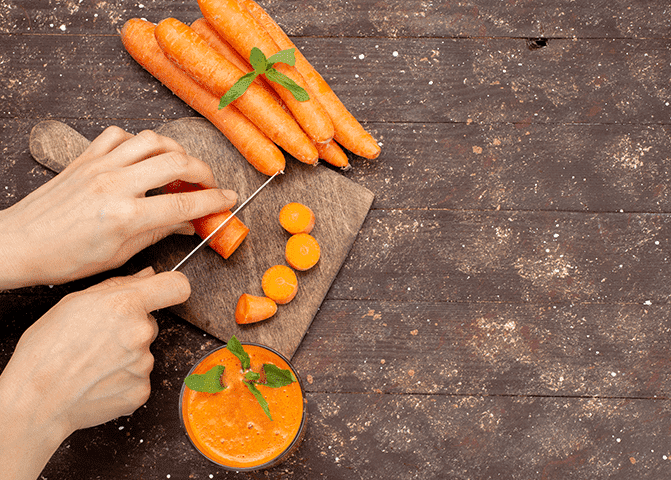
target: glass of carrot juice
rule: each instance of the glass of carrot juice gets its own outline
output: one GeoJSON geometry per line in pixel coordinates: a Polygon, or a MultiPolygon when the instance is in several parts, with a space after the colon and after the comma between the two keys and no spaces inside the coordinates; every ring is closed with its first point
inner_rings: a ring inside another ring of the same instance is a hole
{"type": "Polygon", "coordinates": [[[190,377],[205,377],[209,371],[210,382],[219,383],[222,390],[212,393],[194,390],[185,381],[180,394],[179,409],[180,419],[192,444],[203,456],[224,469],[236,471],[255,471],[276,466],[287,458],[298,448],[306,429],[307,405],[302,384],[293,366],[283,355],[269,347],[252,343],[237,343],[248,357],[248,369],[229,348],[234,338],[225,346],[219,347],[202,358],[189,372],[190,377]],[[273,378],[276,372],[281,370],[292,380],[290,384],[279,386],[273,378]],[[275,383],[274,388],[266,386],[275,383]],[[274,366],[272,370],[267,365],[274,366]]]}

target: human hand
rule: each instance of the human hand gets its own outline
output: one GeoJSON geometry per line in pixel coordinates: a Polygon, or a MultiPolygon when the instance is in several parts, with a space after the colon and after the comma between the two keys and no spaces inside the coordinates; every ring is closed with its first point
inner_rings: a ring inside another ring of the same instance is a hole
{"type": "Polygon", "coordinates": [[[128,415],[145,403],[150,393],[150,375],[154,360],[149,348],[158,333],[156,321],[149,315],[151,311],[184,302],[190,294],[189,282],[183,274],[176,272],[154,274],[150,268],[132,277],[114,278],[80,292],[68,295],[25,331],[0,378],[0,429],[4,432],[0,439],[0,462],[7,477],[0,473],[0,478],[35,478],[60,443],[75,430],[101,424],[122,415],[128,415]],[[12,465],[17,467],[16,476],[12,476],[12,465]],[[30,467],[39,468],[30,474],[30,467]]]}
{"type": "Polygon", "coordinates": [[[8,209],[0,212],[0,254],[4,263],[0,273],[0,290],[40,284],[60,284],[120,266],[136,253],[172,233],[193,229],[187,221],[231,208],[237,199],[234,192],[218,189],[210,167],[203,162],[187,155],[182,147],[170,138],[146,130],[134,136],[117,127],[109,127],[92,142],[85,152],[57,176],[8,209]],[[212,188],[194,192],[146,197],[146,192],[178,179],[212,188]]]}

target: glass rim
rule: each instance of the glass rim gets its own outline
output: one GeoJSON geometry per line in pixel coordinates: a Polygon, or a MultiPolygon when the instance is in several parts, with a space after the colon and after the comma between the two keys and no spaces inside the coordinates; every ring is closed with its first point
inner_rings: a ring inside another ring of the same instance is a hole
{"type": "MultiPolygon", "coordinates": [[[[229,471],[242,472],[248,472],[261,470],[272,467],[280,463],[293,452],[297,445],[302,439],[306,425],[307,407],[303,385],[302,381],[297,371],[291,362],[281,353],[275,349],[266,345],[254,342],[249,342],[239,341],[243,345],[256,346],[267,350],[277,355],[287,363],[298,382],[303,402],[303,409],[301,421],[297,432],[289,445],[275,457],[260,465],[248,467],[233,467],[221,463],[207,456],[195,443],[189,434],[184,421],[182,404],[186,385],[184,381],[182,381],[179,398],[178,409],[180,423],[184,433],[195,450],[203,456],[204,458],[218,466],[229,471]]],[[[191,368],[186,376],[191,375],[196,368],[209,356],[218,351],[227,347],[227,343],[210,351],[198,359],[191,368]]]]}

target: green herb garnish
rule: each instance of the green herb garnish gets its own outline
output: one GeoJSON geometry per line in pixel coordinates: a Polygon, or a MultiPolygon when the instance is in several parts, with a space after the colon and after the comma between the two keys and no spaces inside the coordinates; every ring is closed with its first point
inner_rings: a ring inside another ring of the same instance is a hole
{"type": "MultiPolygon", "coordinates": [[[[289,385],[297,380],[292,371],[288,369],[281,369],[273,364],[262,364],[263,373],[252,371],[250,357],[236,337],[233,335],[225,347],[240,360],[243,373],[243,382],[258,402],[266,415],[272,421],[272,417],[270,413],[268,404],[261,392],[256,386],[260,385],[270,388],[279,388],[289,385]]],[[[185,383],[190,389],[201,392],[214,393],[222,391],[226,388],[220,381],[225,369],[224,365],[216,365],[204,374],[192,374],[185,378],[185,383]]]]}
{"type": "Polygon", "coordinates": [[[221,382],[221,378],[225,370],[224,365],[216,365],[203,374],[193,374],[186,377],[185,382],[190,389],[201,392],[212,393],[216,393],[222,391],[226,388],[221,382]]]}
{"type": "Polygon", "coordinates": [[[262,51],[255,46],[251,51],[249,61],[254,70],[240,77],[232,87],[220,99],[219,109],[222,109],[241,96],[248,88],[258,75],[265,75],[268,80],[278,83],[289,90],[296,100],[304,102],[310,98],[306,90],[301,87],[288,77],[275,69],[274,66],[277,63],[284,63],[291,66],[295,66],[295,48],[280,51],[268,58],[266,58],[262,51]]]}

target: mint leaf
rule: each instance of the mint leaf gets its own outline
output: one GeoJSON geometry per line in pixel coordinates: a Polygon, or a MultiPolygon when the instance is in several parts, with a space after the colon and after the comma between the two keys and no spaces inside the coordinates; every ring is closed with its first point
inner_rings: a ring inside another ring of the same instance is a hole
{"type": "Polygon", "coordinates": [[[301,87],[288,77],[273,68],[268,68],[265,74],[267,79],[277,83],[288,89],[292,94],[296,100],[303,102],[309,100],[310,98],[307,92],[301,87]]]}
{"type": "Polygon", "coordinates": [[[256,372],[250,371],[245,374],[245,379],[251,381],[249,382],[254,382],[258,381],[261,377],[261,375],[260,374],[256,372]]]}
{"type": "Polygon", "coordinates": [[[225,370],[224,365],[216,365],[207,372],[203,374],[193,374],[186,377],[184,381],[188,388],[195,391],[210,393],[216,393],[224,390],[226,387],[222,385],[221,378],[225,370]]]}
{"type": "Polygon", "coordinates": [[[265,413],[271,421],[273,420],[269,410],[269,407],[267,402],[260,391],[258,389],[255,384],[246,382],[244,382],[249,390],[255,397],[265,413]]]}
{"type": "Polygon", "coordinates": [[[272,388],[278,388],[289,385],[295,381],[297,381],[295,377],[291,371],[287,369],[281,369],[275,365],[271,364],[264,364],[263,367],[266,378],[266,383],[262,385],[272,388]]]}
{"type": "Polygon", "coordinates": [[[248,354],[244,350],[241,343],[237,339],[235,336],[232,336],[228,343],[226,348],[240,360],[242,367],[242,371],[249,370],[251,366],[250,362],[250,358],[248,354]]]}
{"type": "Polygon", "coordinates": [[[225,94],[220,100],[219,109],[224,108],[244,94],[247,89],[259,74],[255,71],[246,74],[241,77],[236,82],[225,94]]]}
{"type": "Polygon", "coordinates": [[[284,50],[278,52],[267,59],[268,67],[272,67],[275,63],[284,63],[294,67],[295,63],[295,47],[290,49],[284,50]]]}
{"type": "Polygon", "coordinates": [[[264,74],[269,66],[268,62],[265,56],[261,50],[257,47],[253,47],[250,54],[250,63],[253,68],[257,74],[264,74]]]}

